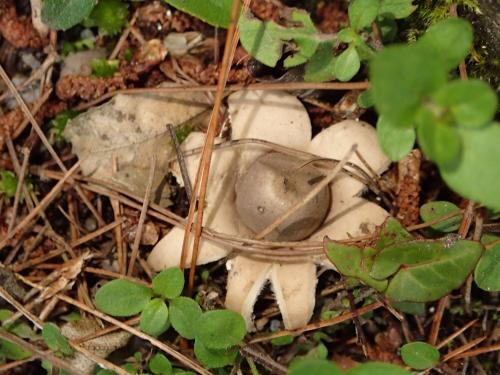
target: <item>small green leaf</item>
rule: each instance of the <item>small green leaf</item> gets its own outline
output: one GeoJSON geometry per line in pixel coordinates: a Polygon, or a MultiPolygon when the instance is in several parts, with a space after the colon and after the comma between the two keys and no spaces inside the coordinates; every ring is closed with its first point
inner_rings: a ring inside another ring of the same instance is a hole
{"type": "Polygon", "coordinates": [[[75,118],[78,114],[78,112],[71,110],[65,110],[58,114],[55,118],[50,121],[50,125],[53,130],[55,135],[57,139],[63,139],[63,133],[67,124],[70,119],[75,118]]]}
{"type": "Polygon", "coordinates": [[[381,250],[384,248],[400,242],[404,242],[409,241],[415,239],[401,224],[398,220],[392,217],[389,217],[382,226],[380,231],[379,238],[375,247],[377,250],[381,250]]]}
{"type": "Polygon", "coordinates": [[[271,340],[271,344],[275,346],[285,346],[290,344],[293,343],[294,339],[294,337],[290,335],[286,335],[286,336],[277,337],[271,340]]]}
{"type": "Polygon", "coordinates": [[[483,255],[480,259],[476,267],[474,274],[474,278],[476,283],[480,288],[489,292],[496,292],[500,291],[500,243],[491,248],[486,250],[483,255]]]}
{"type": "Polygon", "coordinates": [[[32,355],[32,353],[17,345],[9,341],[5,340],[0,340],[0,355],[2,355],[6,358],[12,360],[20,360],[28,358],[32,355]]]}
{"type": "Polygon", "coordinates": [[[305,66],[304,81],[320,82],[332,80],[334,77],[334,70],[335,58],[333,54],[333,41],[327,41],[320,44],[314,54],[305,66]]]}
{"type": "Polygon", "coordinates": [[[65,355],[69,356],[73,354],[73,350],[69,344],[67,340],[62,334],[58,326],[52,323],[45,323],[42,329],[42,336],[45,342],[50,349],[57,352],[60,352],[65,355]]]}
{"type": "Polygon", "coordinates": [[[177,267],[174,267],[164,270],[154,277],[152,282],[153,286],[153,291],[157,294],[162,296],[166,298],[172,299],[178,297],[181,293],[184,287],[184,275],[182,271],[177,267]]]}
{"type": "Polygon", "coordinates": [[[60,30],[65,30],[79,23],[89,16],[93,8],[97,3],[97,0],[44,0],[42,4],[42,21],[53,29],[60,30]]]}
{"type": "Polygon", "coordinates": [[[119,65],[119,60],[94,59],[92,59],[90,63],[92,70],[92,75],[99,77],[109,77],[114,75],[118,71],[119,65]]]}
{"type": "Polygon", "coordinates": [[[213,310],[203,313],[201,316],[195,323],[196,327],[196,340],[203,344],[205,346],[210,349],[226,349],[239,343],[242,341],[246,333],[246,325],[245,321],[241,315],[233,311],[227,310],[213,310]]]}
{"type": "Polygon", "coordinates": [[[114,35],[118,33],[127,25],[128,9],[128,5],[120,0],[100,0],[84,23],[88,26],[97,26],[99,29],[99,34],[104,35],[114,35]]]}
{"type": "MultiPolygon", "coordinates": [[[[444,201],[433,201],[425,204],[420,207],[420,216],[424,222],[429,222],[437,220],[442,217],[449,215],[453,213],[460,213],[460,208],[450,202],[444,201]]],[[[455,216],[443,221],[441,221],[430,226],[434,229],[441,232],[452,232],[458,229],[460,225],[463,215],[459,214],[455,216]]]]}
{"type": "Polygon", "coordinates": [[[404,313],[415,315],[419,315],[421,316],[425,314],[426,312],[426,305],[425,303],[415,302],[394,302],[396,303],[392,303],[392,306],[398,310],[404,313]]]}
{"type": "Polygon", "coordinates": [[[462,18],[449,18],[440,21],[429,27],[418,43],[426,46],[432,48],[434,61],[439,60],[443,61],[447,70],[455,68],[468,54],[472,47],[473,35],[473,29],[469,22],[462,18]]]}
{"type": "Polygon", "coordinates": [[[379,116],[377,124],[377,133],[380,145],[385,154],[392,160],[396,161],[400,160],[408,154],[413,148],[415,142],[416,134],[413,127],[408,127],[394,126],[393,124],[386,120],[384,116],[379,116]]]}
{"type": "Polygon", "coordinates": [[[2,322],[7,319],[11,317],[13,314],[14,313],[10,310],[6,309],[0,309],[0,322],[2,322]]]}
{"type": "Polygon", "coordinates": [[[443,168],[440,169],[441,175],[449,187],[464,197],[475,201],[494,209],[500,209],[500,195],[498,191],[498,186],[500,179],[500,169],[497,164],[500,159],[500,148],[497,143],[500,138],[500,126],[497,122],[479,129],[473,129],[457,128],[462,140],[463,146],[463,156],[457,166],[451,169],[443,168]]]}
{"type": "Polygon", "coordinates": [[[387,16],[388,15],[396,19],[400,19],[408,17],[416,8],[416,6],[412,5],[413,0],[381,0],[379,10],[379,14],[387,16]]]}
{"type": "Polygon", "coordinates": [[[168,316],[169,318],[168,310],[167,306],[163,300],[159,298],[155,298],[148,302],[144,308],[140,316],[140,326],[141,330],[148,334],[152,336],[158,336],[165,332],[169,326],[168,316]]]}
{"type": "Polygon", "coordinates": [[[27,324],[21,321],[19,321],[9,326],[8,331],[14,334],[19,337],[26,339],[32,339],[34,340],[39,339],[39,335],[27,324]]]}
{"type": "Polygon", "coordinates": [[[0,192],[3,192],[7,198],[11,198],[15,197],[18,181],[17,177],[12,171],[8,171],[6,170],[4,171],[0,171],[0,192]]]}
{"type": "Polygon", "coordinates": [[[190,298],[184,297],[178,297],[170,301],[169,309],[170,311],[170,320],[173,327],[181,336],[187,339],[194,339],[196,331],[195,328],[197,320],[201,317],[202,311],[197,302],[190,298]]]}
{"type": "Polygon", "coordinates": [[[394,125],[406,128],[414,122],[414,118],[424,99],[447,81],[447,74],[444,64],[434,58],[434,51],[428,47],[414,44],[412,45],[398,45],[388,47],[376,54],[370,65],[370,78],[375,105],[378,112],[394,125]],[[420,74],[415,74],[416,70],[420,74]]]}
{"type": "Polygon", "coordinates": [[[357,104],[362,108],[369,108],[373,106],[374,104],[373,96],[371,91],[369,90],[364,90],[357,98],[357,104]]]}
{"type": "Polygon", "coordinates": [[[379,9],[380,4],[379,0],[354,0],[349,4],[348,11],[349,19],[351,27],[355,30],[360,30],[366,28],[370,26],[377,16],[379,9]]]}
{"type": "Polygon", "coordinates": [[[373,257],[376,253],[375,249],[369,248],[363,249],[356,246],[351,246],[333,241],[327,240],[323,243],[327,251],[327,255],[329,259],[340,273],[345,276],[354,277],[360,280],[379,291],[383,291],[387,286],[387,280],[382,281],[372,278],[369,274],[373,261],[373,257]]]}
{"type": "Polygon", "coordinates": [[[108,282],[97,291],[95,298],[95,305],[102,311],[113,316],[125,317],[135,315],[142,311],[153,295],[153,293],[151,289],[145,286],[137,284],[127,280],[119,279],[108,282]]]}
{"type": "Polygon", "coordinates": [[[360,59],[357,51],[355,47],[351,45],[336,58],[334,66],[334,74],[337,79],[341,81],[349,81],[353,77],[354,77],[359,70],[360,66],[360,59]]]}
{"type": "Polygon", "coordinates": [[[238,351],[236,348],[222,349],[214,349],[208,348],[201,342],[197,339],[194,345],[194,352],[197,358],[201,363],[203,365],[208,368],[220,368],[225,366],[234,364],[238,351]]]}
{"type": "Polygon", "coordinates": [[[299,361],[298,361],[291,366],[289,370],[288,375],[312,375],[310,374],[319,375],[341,375],[342,371],[332,362],[326,360],[316,359],[304,359],[299,361]]]}
{"type": "Polygon", "coordinates": [[[151,372],[156,375],[171,375],[173,371],[172,366],[170,362],[163,354],[159,353],[157,353],[150,360],[148,365],[151,372]]]}
{"type": "Polygon", "coordinates": [[[439,351],[433,346],[424,342],[417,342],[419,341],[406,344],[401,347],[401,356],[405,364],[415,369],[420,370],[431,368],[436,365],[439,361],[440,357],[439,351]]]}
{"type": "Polygon", "coordinates": [[[356,39],[358,35],[353,29],[349,28],[343,28],[337,33],[337,37],[341,42],[346,43],[352,43],[356,39]]]}
{"type": "MultiPolygon", "coordinates": [[[[459,240],[450,245],[446,240],[442,242],[442,249],[437,249],[432,243],[433,241],[422,241],[422,252],[419,257],[418,249],[414,249],[414,254],[403,254],[406,249],[402,246],[399,256],[405,256],[404,260],[395,259],[397,252],[389,248],[393,255],[393,260],[402,266],[390,281],[385,294],[391,300],[397,302],[405,301],[426,302],[437,300],[462,284],[473,269],[482,253],[483,249],[481,244],[473,241],[459,240]]],[[[372,272],[382,272],[374,270],[383,268],[376,263],[381,259],[388,262],[389,254],[384,254],[385,248],[375,259],[372,272]]]]}
{"type": "Polygon", "coordinates": [[[436,103],[450,110],[457,124],[466,127],[481,127],[488,123],[492,120],[497,108],[497,95],[486,82],[478,80],[469,80],[465,81],[457,80],[447,84],[437,92],[434,96],[436,103]]]}
{"type": "Polygon", "coordinates": [[[379,362],[369,362],[357,366],[348,370],[344,375],[410,375],[411,373],[400,367],[392,364],[379,362]]]}
{"type": "Polygon", "coordinates": [[[419,113],[417,120],[418,124],[417,129],[418,142],[425,154],[431,159],[437,163],[440,167],[452,169],[459,164],[462,158],[462,140],[456,128],[436,119],[429,109],[423,108],[419,113]]]}
{"type": "Polygon", "coordinates": [[[213,26],[217,27],[228,28],[230,22],[232,0],[202,0],[204,1],[196,0],[164,0],[169,4],[182,11],[202,20],[203,21],[213,26]]]}

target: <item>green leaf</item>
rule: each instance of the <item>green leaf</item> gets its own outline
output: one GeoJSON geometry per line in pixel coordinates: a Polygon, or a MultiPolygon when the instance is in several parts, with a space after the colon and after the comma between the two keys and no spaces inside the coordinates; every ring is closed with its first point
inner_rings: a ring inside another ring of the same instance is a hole
{"type": "Polygon", "coordinates": [[[436,103],[450,110],[454,117],[456,123],[461,126],[468,127],[480,127],[490,122],[493,118],[497,108],[497,95],[486,82],[478,80],[469,80],[465,81],[457,80],[449,83],[440,89],[434,96],[436,103]]]}
{"type": "Polygon", "coordinates": [[[398,220],[390,216],[384,223],[381,228],[378,240],[375,247],[377,250],[381,250],[384,248],[397,243],[402,242],[413,240],[414,238],[401,224],[398,220]]]}
{"type": "Polygon", "coordinates": [[[52,323],[45,323],[42,329],[42,336],[45,342],[50,349],[56,352],[60,352],[65,355],[69,356],[73,354],[73,350],[70,346],[66,338],[62,334],[58,326],[52,323]]]}
{"type": "Polygon", "coordinates": [[[13,312],[11,310],[5,309],[0,309],[0,322],[4,322],[3,321],[8,319],[9,318],[13,315],[13,312]]]}
{"type": "Polygon", "coordinates": [[[4,171],[0,171],[0,192],[3,192],[7,198],[11,198],[15,197],[18,181],[17,177],[12,171],[8,171],[6,170],[4,171]]]}
{"type": "Polygon", "coordinates": [[[396,22],[392,16],[388,15],[380,15],[377,19],[377,23],[379,27],[382,40],[385,43],[390,43],[394,41],[397,36],[398,26],[396,22]]]}
{"type": "Polygon", "coordinates": [[[364,91],[357,97],[357,104],[362,108],[369,108],[373,106],[374,102],[372,93],[369,89],[364,91]]]}
{"type": "Polygon", "coordinates": [[[85,22],[86,26],[97,26],[101,35],[114,35],[118,33],[127,25],[128,11],[128,5],[120,0],[100,0],[91,13],[85,22]]]}
{"type": "Polygon", "coordinates": [[[196,333],[195,331],[196,340],[199,341],[209,349],[225,349],[240,343],[243,339],[246,333],[246,325],[245,321],[241,315],[231,310],[214,310],[203,313],[201,316],[196,322],[196,333]]]}
{"type": "Polygon", "coordinates": [[[55,118],[50,121],[50,125],[53,130],[55,135],[57,139],[63,139],[63,133],[67,124],[70,119],[75,118],[78,114],[79,113],[73,110],[65,110],[58,114],[55,118]]]}
{"type": "Polygon", "coordinates": [[[500,125],[495,122],[490,125],[479,129],[472,129],[458,128],[457,130],[461,136],[463,147],[463,156],[460,160],[459,164],[453,169],[440,168],[441,175],[449,187],[464,197],[475,201],[494,209],[500,209],[500,195],[498,192],[498,186],[500,179],[500,169],[498,166],[498,160],[500,160],[500,148],[497,143],[500,138],[500,125]]]}
{"type": "MultiPolygon", "coordinates": [[[[446,216],[453,213],[460,213],[460,208],[450,202],[444,201],[433,201],[425,204],[420,207],[420,216],[424,222],[429,222],[437,220],[442,217],[446,216]]],[[[431,228],[441,232],[452,232],[458,229],[462,220],[462,215],[460,214],[435,224],[431,225],[431,228]]]]}
{"type": "Polygon", "coordinates": [[[337,57],[335,61],[334,68],[334,74],[337,79],[341,81],[349,81],[353,77],[354,77],[359,70],[360,66],[360,59],[358,53],[356,49],[353,45],[351,45],[337,57]]]}
{"type": "Polygon", "coordinates": [[[178,297],[181,293],[184,287],[184,273],[177,267],[173,267],[168,269],[164,270],[154,277],[152,282],[153,286],[153,291],[157,294],[162,296],[166,298],[172,299],[178,297]]]}
{"type": "Polygon", "coordinates": [[[20,360],[28,358],[32,355],[32,353],[17,345],[9,341],[5,340],[0,340],[0,355],[2,355],[6,358],[12,360],[20,360]]]}
{"type": "Polygon", "coordinates": [[[312,375],[310,374],[319,375],[341,375],[342,372],[334,363],[327,360],[315,359],[304,359],[299,361],[298,361],[291,366],[289,370],[288,375],[312,375]]]}
{"type": "Polygon", "coordinates": [[[368,363],[364,363],[348,370],[344,375],[410,375],[411,373],[400,367],[392,364],[379,362],[372,362],[368,363]]]}
{"type": "Polygon", "coordinates": [[[169,326],[168,316],[169,318],[168,310],[167,306],[163,300],[159,298],[155,298],[148,302],[144,308],[140,316],[140,326],[141,330],[152,336],[158,336],[165,332],[169,326]]]}
{"type": "Polygon", "coordinates": [[[305,66],[305,70],[304,79],[306,81],[320,82],[332,80],[334,77],[334,70],[335,58],[333,54],[334,41],[327,41],[321,43],[314,54],[305,66]]]}
{"type": "Polygon", "coordinates": [[[355,41],[358,36],[358,34],[352,29],[348,27],[349,28],[344,28],[340,30],[337,34],[337,37],[341,42],[346,43],[351,43],[355,41]]]}
{"type": "Polygon", "coordinates": [[[433,51],[433,61],[440,60],[444,63],[447,70],[455,68],[468,54],[472,47],[473,37],[473,29],[469,22],[462,18],[449,18],[440,21],[428,28],[426,32],[417,43],[430,47],[433,51]]]}
{"type": "Polygon", "coordinates": [[[415,315],[419,315],[421,316],[425,314],[426,312],[426,307],[425,303],[415,302],[394,302],[396,303],[392,303],[392,306],[398,310],[404,313],[415,315]]]}
{"type": "Polygon", "coordinates": [[[354,0],[349,4],[348,11],[349,19],[351,27],[355,30],[360,30],[366,28],[370,26],[377,16],[379,9],[380,4],[379,0],[354,0]]]}
{"type": "Polygon", "coordinates": [[[334,264],[336,268],[342,275],[356,278],[379,291],[383,291],[387,286],[387,281],[382,281],[372,278],[369,274],[373,261],[373,257],[376,253],[376,249],[368,248],[363,249],[356,246],[347,245],[333,241],[326,240],[323,245],[326,246],[328,259],[334,264]]]}
{"type": "Polygon", "coordinates": [[[304,11],[293,10],[290,21],[294,24],[300,24],[300,26],[286,27],[281,26],[271,21],[263,22],[255,18],[249,14],[242,14],[239,19],[240,35],[240,41],[245,50],[256,59],[262,63],[271,67],[275,67],[277,62],[281,57],[283,48],[285,42],[293,41],[296,46],[296,50],[294,54],[286,58],[284,62],[285,69],[302,64],[308,61],[314,54],[320,43],[314,24],[312,22],[308,13],[304,11]]]}
{"type": "Polygon", "coordinates": [[[438,362],[439,364],[440,355],[439,351],[433,346],[424,342],[417,342],[419,341],[406,344],[401,347],[401,356],[405,364],[413,368],[418,370],[422,370],[434,367],[438,362]]]}
{"type": "Polygon", "coordinates": [[[170,301],[169,309],[170,311],[170,320],[173,327],[181,336],[187,339],[194,339],[196,331],[195,328],[197,320],[201,317],[202,311],[197,302],[190,298],[184,297],[178,297],[170,301]]]}
{"type": "Polygon", "coordinates": [[[137,284],[127,280],[118,279],[107,283],[98,290],[95,297],[95,303],[98,309],[113,316],[126,317],[135,315],[142,311],[153,295],[153,293],[151,289],[145,286],[137,284]]]}
{"type": "Polygon", "coordinates": [[[480,288],[489,292],[496,292],[500,291],[500,243],[491,248],[486,250],[483,255],[480,259],[476,267],[474,274],[474,278],[476,283],[480,288]]]}
{"type": "Polygon", "coordinates": [[[459,164],[461,159],[466,156],[462,156],[462,140],[456,128],[436,119],[428,108],[422,108],[417,117],[417,131],[418,141],[422,149],[427,156],[434,161],[441,167],[452,168],[459,164]]]}
{"type": "Polygon", "coordinates": [[[395,126],[406,128],[413,123],[414,118],[424,99],[430,94],[445,83],[447,79],[447,72],[441,61],[434,58],[433,50],[427,47],[418,45],[398,45],[385,48],[375,56],[370,65],[370,77],[376,110],[395,126]]]}
{"type": "Polygon", "coordinates": [[[387,15],[391,16],[396,19],[400,19],[408,17],[417,7],[412,5],[412,0],[381,0],[379,10],[379,14],[387,16],[387,15]]]}
{"type": "Polygon", "coordinates": [[[238,351],[236,348],[222,349],[216,349],[208,348],[201,342],[197,339],[194,345],[194,352],[197,358],[201,364],[208,368],[220,368],[225,366],[234,364],[238,351]]]}
{"type": "Polygon", "coordinates": [[[408,154],[413,148],[415,142],[416,134],[413,127],[408,127],[394,126],[393,124],[386,120],[384,116],[379,116],[377,123],[377,134],[380,145],[383,151],[392,161],[396,161],[400,160],[408,154]]]}
{"type": "Polygon", "coordinates": [[[94,59],[92,59],[90,63],[92,70],[92,75],[99,77],[109,77],[114,75],[118,71],[119,67],[119,60],[94,59]]]}
{"type": "Polygon", "coordinates": [[[65,30],[79,23],[89,16],[94,6],[97,4],[97,0],[44,0],[42,4],[42,21],[53,29],[60,30],[65,30]]]}
{"type": "Polygon", "coordinates": [[[169,4],[182,11],[202,20],[203,21],[213,26],[217,27],[228,28],[231,20],[231,10],[232,0],[202,0],[204,1],[196,0],[164,0],[169,4]]]}
{"type": "Polygon", "coordinates": [[[437,300],[462,284],[473,269],[482,253],[483,249],[481,244],[473,241],[459,240],[450,245],[449,241],[444,240],[440,249],[433,244],[437,241],[422,241],[421,253],[418,253],[418,248],[409,248],[402,245],[398,254],[395,248],[383,249],[375,259],[372,271],[381,276],[390,272],[395,267],[389,262],[399,263],[401,267],[390,281],[385,294],[390,300],[398,302],[404,301],[425,302],[437,300]],[[407,250],[411,250],[412,254],[406,254],[407,250]],[[377,263],[383,261],[386,265],[377,263]]]}
{"type": "Polygon", "coordinates": [[[9,326],[8,331],[24,339],[30,339],[34,340],[39,339],[39,335],[26,323],[19,321],[9,326]]]}
{"type": "Polygon", "coordinates": [[[286,336],[277,337],[271,340],[271,344],[275,346],[284,346],[289,345],[294,342],[294,337],[291,335],[284,335],[286,336]]]}
{"type": "Polygon", "coordinates": [[[170,362],[163,354],[159,353],[157,353],[150,360],[148,365],[151,372],[156,375],[171,375],[173,371],[172,366],[170,362]]]}

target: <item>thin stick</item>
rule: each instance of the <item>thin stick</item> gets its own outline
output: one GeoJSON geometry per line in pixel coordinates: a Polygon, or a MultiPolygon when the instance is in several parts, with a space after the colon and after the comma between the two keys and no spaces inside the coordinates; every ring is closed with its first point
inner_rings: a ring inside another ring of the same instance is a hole
{"type": "Polygon", "coordinates": [[[14,298],[1,286],[0,287],[0,296],[19,311],[38,328],[41,329],[43,325],[41,321],[35,317],[33,317],[31,313],[20,303],[14,298]]]}
{"type": "Polygon", "coordinates": [[[478,320],[474,319],[461,328],[457,331],[447,337],[436,346],[437,349],[439,349],[446,345],[469,328],[475,324],[478,320]]]}
{"type": "Polygon", "coordinates": [[[483,341],[487,338],[487,336],[483,336],[478,338],[477,338],[458,348],[448,353],[443,357],[442,361],[445,362],[464,352],[473,347],[477,345],[483,341]]]}
{"type": "Polygon", "coordinates": [[[448,294],[439,300],[438,304],[432,323],[431,330],[428,341],[432,345],[436,345],[437,340],[441,323],[445,308],[448,304],[449,298],[448,294]]]}
{"type": "Polygon", "coordinates": [[[100,228],[95,231],[88,234],[82,237],[71,243],[70,244],[71,247],[76,247],[81,245],[111,230],[120,225],[124,222],[124,219],[120,219],[104,226],[100,228]]]}
{"type": "Polygon", "coordinates": [[[30,223],[41,211],[45,209],[60,191],[64,185],[67,180],[73,175],[79,167],[81,161],[78,161],[64,176],[52,189],[40,202],[37,207],[26,216],[11,232],[6,235],[4,239],[0,243],[0,250],[4,248],[12,237],[18,233],[30,223]]]}
{"type": "MultiPolygon", "coordinates": [[[[50,143],[43,132],[41,128],[26,104],[24,100],[19,93],[8,76],[1,64],[0,65],[0,76],[4,81],[14,96],[24,114],[30,121],[34,130],[37,134],[49,153],[62,171],[66,172],[68,171],[50,143]]],[[[105,224],[103,220],[93,206],[80,188],[76,184],[75,189],[89,209],[101,225],[105,224]]]]}
{"type": "Polygon", "coordinates": [[[169,132],[175,151],[178,163],[180,168],[181,174],[186,192],[188,200],[191,200],[192,192],[192,188],[191,183],[184,156],[182,151],[174,129],[172,124],[167,124],[167,128],[169,132]]]}
{"type": "Polygon", "coordinates": [[[148,209],[152,187],[154,180],[157,158],[156,160],[156,156],[153,156],[151,162],[149,173],[148,182],[146,188],[145,196],[141,210],[134,240],[132,247],[132,251],[129,263],[127,275],[131,276],[133,272],[134,266],[138,256],[140,242],[141,240],[143,227],[146,217],[148,209]]]}
{"type": "Polygon", "coordinates": [[[474,357],[478,355],[494,351],[499,351],[500,349],[500,343],[493,345],[465,352],[457,355],[452,358],[457,359],[469,357],[474,357]]]}
{"type": "Polygon", "coordinates": [[[354,144],[344,157],[327,176],[323,179],[299,202],[292,207],[267,227],[260,232],[254,237],[257,239],[262,239],[280,225],[298,210],[311,200],[333,180],[338,174],[356,149],[358,144],[354,144]]]}

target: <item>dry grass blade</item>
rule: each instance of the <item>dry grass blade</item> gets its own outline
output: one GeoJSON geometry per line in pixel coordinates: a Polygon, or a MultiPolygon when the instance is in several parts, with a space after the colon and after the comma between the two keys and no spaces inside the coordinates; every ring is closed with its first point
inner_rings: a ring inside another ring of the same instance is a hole
{"type": "Polygon", "coordinates": [[[437,349],[439,349],[446,345],[450,342],[455,338],[461,334],[466,330],[472,326],[477,322],[477,319],[474,319],[461,328],[457,331],[452,334],[446,338],[437,345],[436,346],[437,349]]]}
{"type": "Polygon", "coordinates": [[[115,221],[100,228],[99,229],[84,236],[71,243],[70,242],[71,247],[76,247],[81,245],[115,228],[120,225],[124,222],[124,219],[120,219],[116,221],[115,221]]]}
{"type": "Polygon", "coordinates": [[[477,338],[462,346],[450,352],[443,357],[442,361],[445,362],[464,352],[477,345],[483,341],[487,338],[487,336],[484,336],[477,338]]]}

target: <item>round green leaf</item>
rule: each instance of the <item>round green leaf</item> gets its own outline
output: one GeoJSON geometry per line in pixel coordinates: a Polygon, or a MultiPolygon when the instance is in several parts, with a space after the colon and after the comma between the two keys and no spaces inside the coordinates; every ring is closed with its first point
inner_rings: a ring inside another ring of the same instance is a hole
{"type": "Polygon", "coordinates": [[[408,127],[394,126],[393,124],[386,120],[384,116],[380,116],[377,123],[377,133],[380,145],[385,154],[392,160],[396,161],[400,160],[408,154],[412,150],[415,140],[416,135],[413,127],[408,127]]]}
{"type": "Polygon", "coordinates": [[[480,288],[489,292],[496,292],[500,291],[500,244],[498,244],[487,250],[486,250],[480,259],[476,267],[474,275],[475,281],[480,288]]]}
{"type": "Polygon", "coordinates": [[[500,196],[498,187],[500,179],[500,169],[497,164],[500,159],[500,149],[499,145],[500,133],[500,124],[494,123],[485,127],[477,129],[472,129],[458,128],[457,130],[461,136],[463,144],[463,156],[457,166],[451,169],[445,168],[440,169],[441,175],[450,188],[464,197],[475,201],[494,209],[500,209],[500,196]]]}
{"type": "Polygon", "coordinates": [[[370,26],[377,16],[380,4],[379,5],[379,0],[353,0],[348,7],[348,11],[349,19],[351,27],[355,30],[359,30],[370,26]]]}
{"type": "Polygon", "coordinates": [[[293,343],[294,339],[295,338],[291,335],[287,335],[285,336],[277,337],[271,340],[271,344],[275,346],[284,346],[293,343]]]}
{"type": "Polygon", "coordinates": [[[157,294],[170,299],[177,297],[180,295],[184,287],[184,274],[178,267],[175,267],[164,270],[154,277],[152,282],[153,286],[153,291],[157,294]]]}
{"type": "Polygon", "coordinates": [[[98,309],[110,315],[114,316],[125,317],[135,315],[142,311],[153,295],[153,293],[151,289],[145,286],[137,284],[127,280],[119,279],[107,283],[98,290],[95,297],[95,303],[98,309]]]}
{"type": "Polygon", "coordinates": [[[159,353],[156,353],[150,360],[148,365],[151,372],[156,375],[169,375],[173,372],[171,363],[170,362],[163,354],[159,353]]]}
{"type": "Polygon", "coordinates": [[[353,45],[351,45],[344,51],[339,55],[335,61],[334,68],[334,74],[337,79],[341,81],[349,81],[358,71],[360,67],[360,61],[358,53],[353,45]]]}
{"type": "MultiPolygon", "coordinates": [[[[450,202],[444,201],[433,201],[425,204],[420,207],[420,216],[424,222],[429,222],[437,220],[440,218],[451,214],[460,212],[460,208],[454,204],[450,202]]],[[[431,228],[441,232],[452,232],[458,229],[460,225],[463,215],[459,214],[446,220],[431,225],[431,228]]]]}
{"type": "Polygon", "coordinates": [[[144,308],[140,316],[140,326],[141,330],[152,336],[158,336],[165,332],[169,326],[168,317],[168,309],[163,300],[159,298],[155,298],[150,301],[144,308]]]}
{"type": "Polygon", "coordinates": [[[384,15],[390,18],[401,19],[407,17],[418,7],[412,4],[413,0],[382,0],[379,10],[379,15],[384,15]]]}
{"type": "Polygon", "coordinates": [[[315,359],[304,359],[294,363],[289,370],[288,375],[312,375],[310,374],[319,375],[341,375],[342,372],[334,363],[327,360],[315,359]]]}
{"type": "Polygon", "coordinates": [[[42,17],[42,21],[53,29],[60,30],[65,30],[79,23],[89,16],[94,6],[97,4],[97,0],[44,0],[42,4],[42,9],[41,13],[42,17]]]}
{"type": "Polygon", "coordinates": [[[58,326],[52,323],[45,323],[42,329],[42,336],[45,342],[50,349],[54,351],[59,351],[65,355],[72,355],[73,351],[69,344],[67,340],[62,334],[58,326]]]}
{"type": "Polygon", "coordinates": [[[365,363],[350,369],[344,375],[410,375],[410,373],[404,369],[398,366],[387,363],[377,362],[372,362],[368,363],[365,363]]]}
{"type": "Polygon", "coordinates": [[[204,313],[196,322],[196,340],[198,340],[209,349],[225,349],[235,345],[242,341],[246,333],[246,325],[245,321],[241,315],[235,312],[228,310],[212,310],[204,313]]]}
{"type": "Polygon", "coordinates": [[[434,52],[433,61],[440,59],[448,70],[455,68],[468,54],[472,46],[473,36],[473,29],[469,22],[461,18],[449,18],[440,21],[429,27],[418,43],[432,48],[434,52]]]}
{"type": "Polygon", "coordinates": [[[12,360],[21,360],[30,357],[32,353],[17,345],[9,341],[5,340],[0,340],[0,354],[6,358],[12,360]]]}
{"type": "Polygon", "coordinates": [[[412,342],[402,346],[401,351],[401,356],[405,364],[415,369],[420,370],[431,368],[436,365],[439,361],[440,357],[439,351],[435,347],[424,342],[412,342]]]}
{"type": "Polygon", "coordinates": [[[334,70],[335,58],[333,53],[333,49],[334,41],[325,41],[320,44],[314,54],[305,66],[304,79],[306,81],[310,81],[319,82],[332,80],[334,77],[334,70]]]}
{"type": "Polygon", "coordinates": [[[222,349],[212,349],[208,348],[204,345],[198,340],[196,340],[194,346],[194,352],[197,358],[201,363],[203,365],[208,368],[220,368],[225,366],[234,364],[238,351],[236,348],[222,349]]]}
{"type": "Polygon", "coordinates": [[[434,98],[437,104],[450,109],[457,124],[466,127],[480,127],[491,121],[497,109],[497,95],[486,82],[478,80],[471,80],[463,81],[458,80],[450,82],[446,85],[435,94],[434,98]]]}
{"type": "Polygon", "coordinates": [[[170,301],[169,309],[170,311],[170,320],[173,327],[181,336],[187,339],[194,339],[196,330],[195,331],[196,322],[202,316],[202,311],[198,303],[191,298],[183,297],[178,297],[170,301]]]}
{"type": "Polygon", "coordinates": [[[357,98],[357,103],[360,107],[365,108],[369,108],[373,106],[374,105],[373,96],[373,95],[370,89],[363,91],[357,98]]]}

